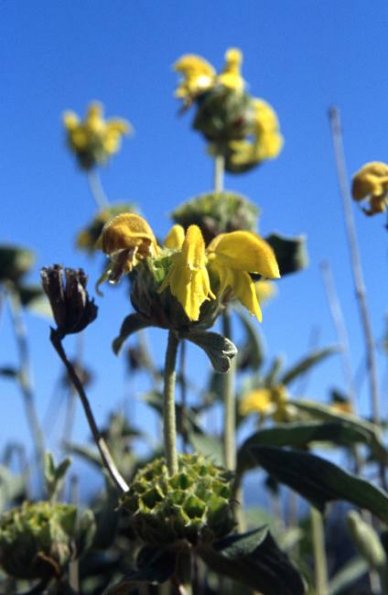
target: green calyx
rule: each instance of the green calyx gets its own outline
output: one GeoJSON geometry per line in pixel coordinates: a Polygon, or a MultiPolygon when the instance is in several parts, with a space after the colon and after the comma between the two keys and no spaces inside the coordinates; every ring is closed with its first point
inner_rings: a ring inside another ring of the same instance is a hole
{"type": "Polygon", "coordinates": [[[147,322],[147,326],[154,326],[185,333],[192,328],[206,329],[212,326],[221,308],[219,301],[215,299],[206,301],[202,306],[199,320],[194,322],[189,319],[180,303],[171,293],[169,288],[159,291],[162,283],[171,265],[171,250],[165,249],[160,257],[141,262],[131,273],[131,301],[134,308],[142,317],[147,322]]]}
{"type": "Polygon", "coordinates": [[[231,503],[232,491],[231,486],[232,474],[223,468],[217,466],[201,455],[194,454],[190,455],[180,455],[178,459],[178,472],[169,478],[165,459],[157,459],[139,471],[135,477],[128,492],[122,496],[121,505],[129,514],[131,527],[138,538],[145,543],[151,545],[170,544],[180,540],[186,540],[193,544],[200,542],[209,542],[227,535],[234,527],[233,513],[231,503]]]}
{"type": "Polygon", "coordinates": [[[181,225],[186,228],[193,224],[197,225],[201,230],[207,244],[218,234],[237,230],[256,231],[257,227],[258,209],[253,203],[243,196],[235,193],[223,191],[224,192],[212,192],[203,194],[184,203],[172,212],[171,216],[174,222],[181,225]]]}

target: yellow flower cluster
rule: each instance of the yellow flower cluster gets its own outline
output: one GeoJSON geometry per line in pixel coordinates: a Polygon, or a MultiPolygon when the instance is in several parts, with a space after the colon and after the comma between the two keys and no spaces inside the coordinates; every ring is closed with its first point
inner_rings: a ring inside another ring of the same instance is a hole
{"type": "Polygon", "coordinates": [[[386,211],[388,208],[388,164],[381,162],[368,162],[353,176],[352,190],[353,200],[358,201],[368,200],[369,208],[363,211],[368,215],[372,215],[386,211]]]}
{"type": "Polygon", "coordinates": [[[283,384],[268,388],[257,388],[247,393],[240,402],[240,415],[246,416],[256,412],[262,419],[271,415],[276,422],[284,422],[289,421],[289,414],[288,395],[286,387],[283,384]]]}
{"type": "MultiPolygon", "coordinates": [[[[246,91],[246,85],[241,73],[243,55],[239,49],[231,48],[225,53],[225,66],[218,75],[212,65],[200,56],[187,54],[182,57],[174,64],[174,68],[182,77],[174,94],[182,101],[185,107],[189,107],[197,98],[207,93],[206,105],[197,105],[201,116],[196,118],[194,127],[203,132],[207,140],[217,143],[213,137],[215,127],[223,143],[227,144],[225,153],[227,169],[235,172],[242,171],[255,165],[266,159],[275,158],[281,151],[284,139],[280,133],[277,115],[270,105],[261,99],[251,97],[246,91]],[[211,101],[214,94],[214,103],[211,101]]],[[[218,153],[220,148],[211,146],[211,151],[218,153]]]]}
{"type": "Polygon", "coordinates": [[[126,121],[122,119],[116,119],[104,120],[103,115],[103,108],[101,104],[97,102],[92,102],[89,106],[84,120],[80,121],[78,117],[74,112],[70,111],[65,112],[63,119],[64,124],[67,134],[67,140],[71,151],[75,153],[81,165],[87,169],[97,164],[102,164],[110,157],[119,151],[121,143],[122,136],[128,134],[131,130],[130,124],[126,121]]]}
{"type": "Polygon", "coordinates": [[[110,257],[110,263],[100,282],[107,280],[117,282],[122,275],[129,272],[145,258],[164,259],[168,256],[168,266],[165,276],[158,289],[159,294],[168,288],[183,308],[189,321],[199,321],[202,304],[207,300],[236,298],[261,322],[262,316],[255,285],[249,273],[259,274],[266,278],[276,278],[280,276],[276,259],[271,247],[254,232],[240,231],[220,234],[206,247],[200,228],[193,224],[185,231],[180,225],[174,225],[167,236],[163,248],[158,246],[154,235],[147,222],[138,215],[129,213],[116,216],[103,228],[101,244],[103,251],[110,257]]]}
{"type": "Polygon", "coordinates": [[[240,50],[232,48],[225,53],[225,64],[224,68],[218,76],[212,65],[200,56],[189,54],[183,56],[175,63],[173,67],[175,71],[182,75],[182,80],[179,84],[175,94],[178,98],[183,100],[184,104],[190,105],[196,97],[213,88],[217,85],[221,85],[230,90],[243,92],[245,84],[240,72],[242,61],[242,54],[240,50]]]}

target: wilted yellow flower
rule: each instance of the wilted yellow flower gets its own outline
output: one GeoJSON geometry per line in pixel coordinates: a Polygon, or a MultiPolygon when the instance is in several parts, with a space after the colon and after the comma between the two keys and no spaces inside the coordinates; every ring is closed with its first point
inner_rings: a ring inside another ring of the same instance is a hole
{"type": "Polygon", "coordinates": [[[377,213],[382,213],[388,209],[388,164],[381,162],[369,162],[362,167],[353,177],[352,190],[353,199],[356,201],[368,200],[370,209],[363,209],[366,215],[373,215],[377,213]]]}
{"type": "Polygon", "coordinates": [[[255,284],[249,273],[259,274],[266,278],[279,278],[280,274],[274,253],[269,244],[253,232],[243,231],[236,231],[218,235],[208,246],[207,251],[210,272],[218,278],[219,286],[217,293],[221,295],[229,291],[238,300],[261,322],[262,315],[255,288],[255,284]]]}
{"type": "Polygon", "coordinates": [[[240,403],[239,411],[242,416],[246,416],[257,412],[262,418],[269,416],[273,416],[274,420],[280,422],[286,421],[289,419],[287,408],[288,395],[286,387],[282,385],[278,385],[270,388],[258,388],[251,391],[244,396],[240,403]]]}
{"type": "Polygon", "coordinates": [[[240,72],[243,59],[242,52],[236,48],[230,48],[225,55],[225,65],[223,71],[217,76],[217,83],[222,85],[228,89],[240,92],[244,90],[245,84],[240,72]]]}
{"type": "Polygon", "coordinates": [[[176,97],[183,100],[186,104],[190,105],[195,97],[214,86],[216,75],[214,68],[204,59],[200,56],[188,54],[181,57],[173,66],[174,70],[181,74],[183,78],[178,87],[175,93],[176,97]]]}
{"type": "Polygon", "coordinates": [[[110,263],[108,268],[99,281],[99,284],[106,280],[115,283],[125,274],[131,271],[133,267],[137,265],[139,261],[147,257],[156,255],[158,251],[158,247],[155,237],[151,228],[145,220],[139,215],[132,213],[124,213],[118,215],[105,224],[101,236],[101,246],[104,253],[108,255],[110,259],[110,263]]]}
{"type": "Polygon", "coordinates": [[[199,227],[193,225],[188,228],[180,251],[175,253],[172,257],[172,264],[159,290],[161,292],[169,287],[172,295],[174,295],[182,306],[186,313],[189,319],[194,321],[199,319],[201,305],[207,300],[217,298],[211,290],[209,274],[206,266],[207,262],[207,257],[205,251],[205,244],[199,227]]]}
{"type": "Polygon", "coordinates": [[[231,166],[239,167],[249,164],[257,164],[264,160],[277,157],[281,150],[283,145],[283,138],[280,132],[278,119],[276,114],[272,107],[266,102],[260,99],[253,99],[252,102],[253,113],[251,123],[252,140],[232,141],[229,145],[231,152],[229,159],[231,166]]]}
{"type": "Polygon", "coordinates": [[[101,104],[97,102],[91,102],[84,120],[80,121],[77,115],[73,112],[69,111],[64,113],[63,120],[67,135],[67,139],[69,147],[76,155],[81,167],[89,169],[97,164],[102,164],[111,156],[119,151],[122,136],[128,134],[131,129],[130,124],[126,121],[122,119],[116,119],[104,120],[103,115],[103,108],[101,104]]]}

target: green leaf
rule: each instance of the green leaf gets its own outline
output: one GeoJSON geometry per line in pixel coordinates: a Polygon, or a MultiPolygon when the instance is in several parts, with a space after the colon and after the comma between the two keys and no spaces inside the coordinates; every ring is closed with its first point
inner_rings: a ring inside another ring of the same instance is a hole
{"type": "Polygon", "coordinates": [[[346,424],[346,422],[337,422],[327,423],[315,422],[301,423],[280,424],[273,427],[260,430],[252,435],[243,443],[238,452],[237,474],[240,474],[258,465],[257,461],[252,455],[251,450],[252,446],[269,446],[282,447],[286,446],[295,447],[303,447],[313,442],[329,442],[337,445],[348,446],[360,443],[369,443],[369,436],[363,429],[346,424]]]}
{"type": "Polygon", "coordinates": [[[9,245],[0,245],[0,281],[11,281],[16,282],[32,268],[35,260],[35,255],[31,250],[9,245]]]}
{"type": "Polygon", "coordinates": [[[90,548],[93,542],[96,532],[96,522],[94,514],[91,509],[84,509],[78,521],[76,540],[76,545],[77,557],[80,557],[86,550],[90,548]]]}
{"type": "Polygon", "coordinates": [[[63,483],[64,477],[68,469],[71,464],[71,460],[68,458],[65,459],[56,467],[52,454],[47,452],[44,459],[44,475],[46,488],[49,500],[54,500],[61,488],[63,483]]]}
{"type": "Polygon", "coordinates": [[[114,340],[112,344],[112,348],[115,354],[118,354],[124,342],[128,339],[130,335],[138,331],[150,326],[150,322],[137,313],[132,313],[124,319],[120,329],[119,334],[114,340]]]}
{"type": "Polygon", "coordinates": [[[308,500],[322,512],[328,502],[334,500],[344,500],[370,511],[384,522],[388,523],[388,494],[368,481],[346,472],[333,463],[312,454],[266,446],[251,446],[251,453],[257,463],[279,482],[287,485],[308,500]]]}
{"type": "Polygon", "coordinates": [[[19,371],[15,368],[11,366],[2,366],[4,367],[0,367],[0,376],[2,376],[8,378],[17,378],[19,373],[19,371]]]}
{"type": "Polygon", "coordinates": [[[368,438],[368,443],[376,458],[384,464],[388,463],[388,454],[384,444],[381,439],[379,428],[374,424],[356,416],[348,413],[335,411],[332,407],[311,401],[303,400],[290,400],[289,404],[317,419],[331,421],[338,423],[343,423],[356,430],[364,433],[368,438]]]}
{"type": "Polygon", "coordinates": [[[217,465],[223,465],[224,461],[223,452],[223,448],[220,439],[215,436],[195,433],[194,432],[189,434],[189,441],[193,448],[195,452],[198,452],[209,458],[217,465]]]}
{"type": "Polygon", "coordinates": [[[325,348],[312,352],[306,357],[302,359],[295,365],[283,374],[279,382],[286,385],[293,381],[299,376],[307,372],[314,366],[329,356],[339,351],[337,346],[331,346],[326,348],[325,348]]]}
{"type": "Polygon", "coordinates": [[[306,245],[306,240],[305,236],[301,236],[290,238],[274,233],[265,238],[274,250],[279,267],[281,276],[296,272],[307,267],[309,262],[306,245]]]}
{"type": "Polygon", "coordinates": [[[287,557],[279,548],[266,527],[240,535],[232,535],[210,546],[199,546],[198,553],[208,566],[216,572],[229,577],[258,591],[264,595],[302,595],[305,591],[303,582],[297,570],[292,566],[287,557]]]}
{"type": "Polygon", "coordinates": [[[208,356],[215,370],[221,373],[225,373],[229,370],[231,359],[236,356],[237,350],[234,344],[228,339],[217,333],[197,330],[199,331],[189,331],[186,333],[182,334],[182,337],[187,339],[203,349],[208,356]]]}
{"type": "Polygon", "coordinates": [[[329,595],[339,595],[346,589],[367,573],[369,569],[367,562],[359,556],[357,556],[346,563],[334,576],[330,581],[329,586],[329,595]]]}
{"type": "Polygon", "coordinates": [[[122,581],[107,591],[107,595],[126,595],[132,592],[133,588],[142,583],[155,584],[163,583],[169,579],[175,571],[176,555],[172,550],[145,547],[140,553],[138,559],[138,569],[135,569],[128,573],[122,581]]]}

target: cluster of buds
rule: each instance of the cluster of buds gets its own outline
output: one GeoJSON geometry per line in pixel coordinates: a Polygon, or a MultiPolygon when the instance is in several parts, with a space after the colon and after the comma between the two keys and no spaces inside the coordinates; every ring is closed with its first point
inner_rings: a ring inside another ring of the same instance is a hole
{"type": "Polygon", "coordinates": [[[119,151],[121,143],[122,136],[127,135],[131,130],[131,126],[127,121],[117,118],[104,121],[103,115],[103,108],[101,104],[97,102],[92,102],[88,108],[84,121],[80,121],[78,117],[74,112],[70,111],[64,113],[63,120],[67,136],[67,142],[70,149],[75,155],[79,165],[82,169],[89,170],[98,165],[104,164],[110,157],[119,151]]]}
{"type": "Polygon", "coordinates": [[[83,552],[83,548],[91,541],[95,528],[93,515],[87,510],[79,520],[77,516],[77,510],[75,506],[57,503],[51,503],[43,501],[34,503],[25,502],[19,507],[11,510],[3,514],[0,519],[0,564],[6,573],[16,578],[31,580],[36,579],[47,580],[51,578],[60,578],[70,561],[80,556],[83,552]]]}
{"type": "Polygon", "coordinates": [[[246,171],[256,166],[265,160],[275,158],[281,150],[283,142],[276,113],[268,103],[261,99],[252,97],[246,90],[246,84],[240,72],[243,58],[240,50],[232,48],[225,53],[225,65],[222,71],[217,74],[213,67],[201,57],[196,55],[184,55],[175,63],[174,68],[182,77],[175,94],[183,103],[184,109],[195,103],[197,109],[193,124],[194,129],[199,131],[210,144],[210,152],[215,155],[223,155],[227,171],[238,173],[246,171]]]}
{"type": "Polygon", "coordinates": [[[362,167],[353,177],[352,190],[352,196],[355,201],[368,201],[369,207],[363,209],[365,214],[372,215],[385,212],[388,208],[388,164],[381,162],[369,162],[362,167]]]}
{"type": "Polygon", "coordinates": [[[101,239],[102,250],[110,257],[108,267],[100,279],[99,284],[106,280],[115,283],[124,275],[130,273],[133,279],[131,298],[135,309],[153,325],[179,330],[185,329],[194,323],[203,327],[211,326],[220,306],[230,299],[238,299],[260,322],[262,315],[251,273],[266,278],[279,278],[278,266],[272,247],[254,232],[241,231],[219,234],[206,246],[201,230],[197,225],[190,225],[186,231],[179,225],[174,225],[160,247],[148,223],[138,215],[129,213],[116,216],[104,226],[101,239]]]}
{"type": "Polygon", "coordinates": [[[129,522],[137,538],[147,544],[154,545],[168,544],[181,540],[186,540],[194,545],[200,542],[211,542],[230,533],[234,527],[232,500],[232,474],[226,470],[217,466],[199,454],[178,456],[178,472],[172,476],[169,476],[165,459],[157,459],[138,471],[128,491],[121,498],[121,507],[130,514],[129,522]]]}

